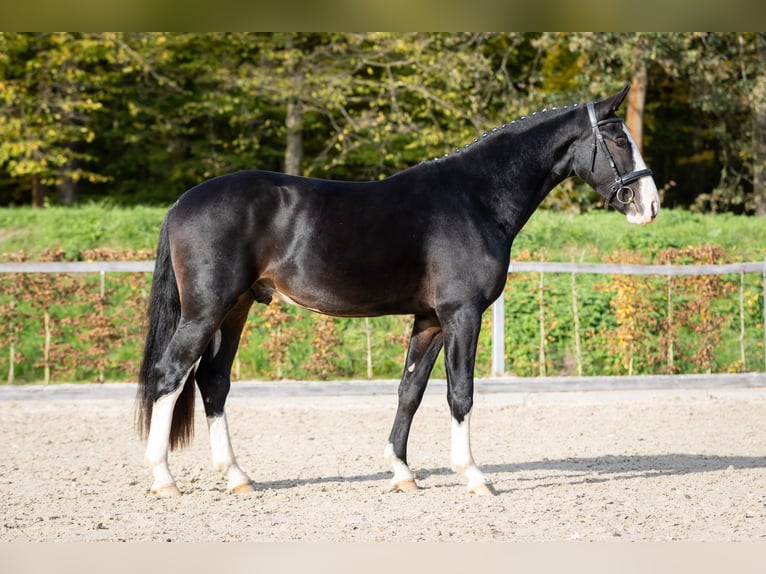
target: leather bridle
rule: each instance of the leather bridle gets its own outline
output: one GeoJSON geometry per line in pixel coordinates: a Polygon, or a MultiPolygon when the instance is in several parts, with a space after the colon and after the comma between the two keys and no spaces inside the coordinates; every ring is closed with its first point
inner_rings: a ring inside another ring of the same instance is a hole
{"type": "Polygon", "coordinates": [[[622,205],[634,203],[635,193],[629,184],[643,177],[652,175],[652,170],[647,168],[634,171],[624,175],[620,174],[613,157],[600,130],[600,126],[610,123],[622,122],[621,118],[613,117],[599,121],[597,120],[593,103],[587,103],[587,109],[594,137],[591,165],[591,173],[595,172],[595,166],[597,151],[599,146],[603,149],[610,167],[614,173],[615,179],[605,200],[607,205],[612,203],[615,199],[622,205]]]}

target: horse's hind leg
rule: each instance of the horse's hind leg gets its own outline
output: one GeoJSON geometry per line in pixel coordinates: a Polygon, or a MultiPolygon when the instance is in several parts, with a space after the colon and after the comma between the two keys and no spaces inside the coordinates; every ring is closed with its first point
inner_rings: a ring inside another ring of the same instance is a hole
{"type": "Polygon", "coordinates": [[[201,359],[196,375],[196,380],[202,396],[209,430],[213,466],[226,477],[228,491],[238,493],[253,491],[252,481],[241,469],[237,463],[231,443],[224,406],[231,384],[230,379],[231,367],[236,353],[240,338],[252,301],[249,297],[242,300],[228,315],[208,345],[201,359]]]}
{"type": "MultiPolygon", "coordinates": [[[[188,372],[181,379],[175,391],[161,397],[154,403],[144,459],[146,464],[152,469],[153,480],[150,490],[152,494],[161,497],[180,496],[181,493],[168,466],[168,455],[173,414],[177,400],[184,390],[189,391],[187,383],[188,372]]],[[[195,392],[192,387],[191,392],[195,392]]]]}
{"type": "Polygon", "coordinates": [[[168,465],[168,452],[172,444],[183,445],[188,441],[189,435],[173,438],[172,431],[176,417],[185,420],[184,428],[190,429],[193,416],[193,398],[194,390],[189,379],[195,364],[215,328],[215,324],[188,320],[182,318],[163,355],[154,371],[160,396],[156,400],[153,405],[145,455],[145,461],[152,471],[153,477],[151,492],[158,496],[176,496],[180,494],[168,465]],[[176,404],[183,395],[185,408],[177,409],[176,404]]]}
{"type": "Polygon", "coordinates": [[[404,371],[399,387],[399,402],[393,426],[385,452],[385,458],[391,464],[394,475],[391,481],[390,491],[405,491],[417,489],[416,482],[407,462],[407,443],[414,415],[422,400],[433,365],[442,347],[442,335],[441,328],[435,317],[416,317],[408,348],[404,371]]]}

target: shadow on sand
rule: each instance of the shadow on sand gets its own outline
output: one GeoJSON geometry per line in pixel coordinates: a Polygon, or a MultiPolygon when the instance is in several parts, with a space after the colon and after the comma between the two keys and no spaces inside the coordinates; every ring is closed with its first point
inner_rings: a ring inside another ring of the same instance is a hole
{"type": "MultiPolygon", "coordinates": [[[[766,469],[766,456],[725,456],[690,454],[664,454],[660,455],[610,455],[584,458],[546,459],[535,461],[506,464],[487,464],[480,467],[490,476],[503,473],[521,474],[512,488],[497,491],[500,493],[523,489],[531,489],[549,486],[565,482],[571,485],[621,480],[649,479],[669,475],[682,475],[742,469],[766,469]],[[537,473],[532,477],[523,475],[529,472],[537,473]]],[[[392,476],[388,471],[363,475],[335,476],[288,479],[254,484],[257,490],[284,489],[313,484],[379,481],[385,486],[392,476]]],[[[429,476],[453,474],[452,470],[446,467],[426,469],[413,469],[419,481],[423,483],[429,476]]]]}

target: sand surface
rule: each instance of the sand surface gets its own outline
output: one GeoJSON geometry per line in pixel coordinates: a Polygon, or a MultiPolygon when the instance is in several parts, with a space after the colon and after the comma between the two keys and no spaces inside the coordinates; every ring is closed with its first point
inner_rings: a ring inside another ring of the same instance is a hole
{"type": "Polygon", "coordinates": [[[133,431],[132,398],[4,399],[0,393],[0,541],[531,541],[608,540],[761,541],[766,539],[766,388],[630,391],[477,393],[472,422],[473,455],[499,491],[495,498],[467,495],[461,479],[449,470],[449,415],[443,394],[429,391],[416,418],[410,439],[409,457],[422,489],[414,493],[386,493],[390,474],[382,455],[396,406],[394,394],[323,396],[231,396],[227,409],[234,446],[241,466],[255,480],[257,492],[247,495],[228,494],[223,479],[212,470],[205,421],[198,403],[195,440],[190,448],[171,454],[171,467],[184,494],[178,499],[156,499],[149,494],[150,472],[143,465],[143,445],[133,431]]]}

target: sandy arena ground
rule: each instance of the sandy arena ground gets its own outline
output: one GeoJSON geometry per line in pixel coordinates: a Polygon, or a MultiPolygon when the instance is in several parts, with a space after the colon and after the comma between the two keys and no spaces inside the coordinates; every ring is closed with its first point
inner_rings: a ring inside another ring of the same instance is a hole
{"type": "Polygon", "coordinates": [[[763,541],[766,537],[766,388],[722,388],[718,389],[621,391],[477,393],[472,423],[473,454],[499,490],[496,498],[467,495],[461,479],[448,469],[450,420],[443,393],[430,390],[415,420],[410,441],[410,461],[423,489],[415,493],[386,493],[390,474],[382,455],[396,406],[394,393],[357,396],[232,396],[228,404],[229,421],[239,462],[257,484],[257,492],[247,495],[227,494],[223,480],[211,469],[205,421],[198,401],[195,442],[188,450],[171,454],[171,467],[185,495],[176,499],[154,499],[148,492],[150,476],[142,461],[143,446],[133,431],[133,400],[127,397],[84,399],[0,399],[0,541],[586,541],[763,541]]]}

